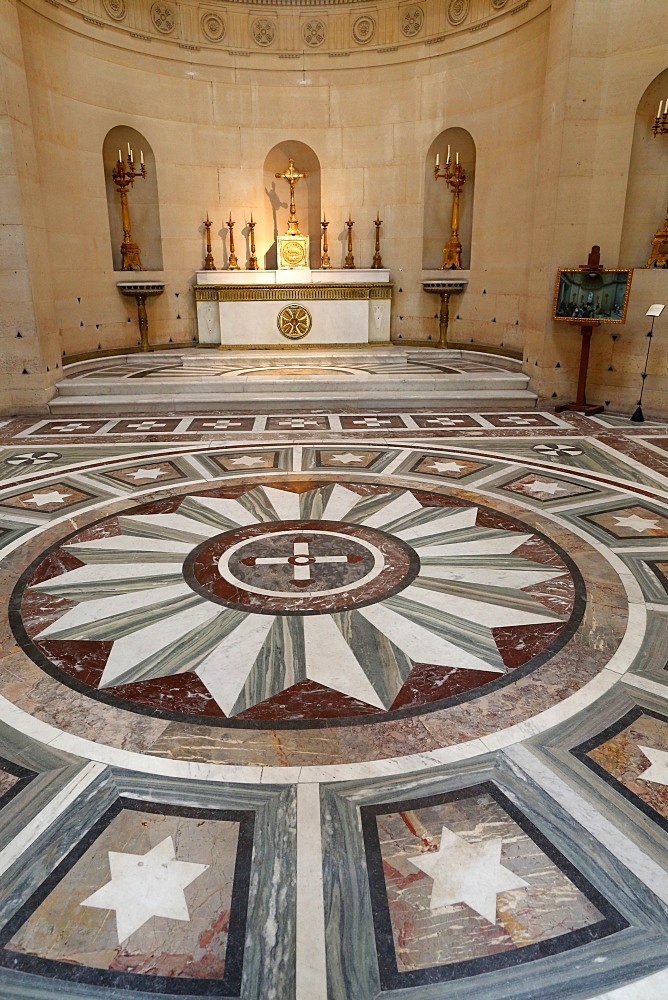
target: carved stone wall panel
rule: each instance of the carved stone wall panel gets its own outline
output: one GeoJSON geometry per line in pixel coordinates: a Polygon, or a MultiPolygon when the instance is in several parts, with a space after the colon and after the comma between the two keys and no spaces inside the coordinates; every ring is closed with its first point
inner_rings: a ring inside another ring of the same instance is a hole
{"type": "Polygon", "coordinates": [[[317,48],[323,45],[327,36],[327,22],[321,18],[314,17],[301,22],[301,34],[304,44],[311,48],[317,48]]]}
{"type": "Polygon", "coordinates": [[[465,47],[475,42],[468,34],[489,26],[499,18],[501,30],[512,30],[518,20],[507,16],[519,12],[530,18],[549,6],[549,0],[475,0],[384,0],[383,4],[368,5],[360,0],[303,0],[256,0],[251,4],[245,0],[226,0],[225,5],[215,0],[121,0],[72,0],[73,8],[64,0],[22,0],[32,6],[40,6],[48,17],[51,10],[76,12],[78,30],[87,32],[82,20],[97,28],[109,25],[141,43],[159,40],[196,52],[203,44],[210,54],[217,47],[222,55],[273,54],[286,59],[307,51],[330,56],[348,56],[365,51],[382,55],[400,51],[401,47],[419,44],[438,44],[448,39],[448,46],[465,47]]]}
{"type": "Polygon", "coordinates": [[[413,38],[420,34],[424,26],[424,10],[421,6],[413,5],[409,5],[399,9],[399,17],[400,29],[403,35],[407,38],[413,38]]]}
{"type": "Polygon", "coordinates": [[[110,18],[115,21],[121,21],[125,20],[127,13],[126,3],[125,0],[103,0],[103,6],[105,11],[110,18]]]}
{"type": "Polygon", "coordinates": [[[174,4],[166,2],[163,0],[157,0],[151,6],[150,11],[150,15],[153,26],[159,33],[166,35],[170,35],[174,32],[176,25],[176,9],[174,4]]]}
{"type": "Polygon", "coordinates": [[[277,33],[277,24],[275,19],[264,17],[256,17],[251,19],[250,26],[250,31],[252,42],[261,48],[268,48],[274,45],[277,33]]]}
{"type": "Polygon", "coordinates": [[[352,35],[355,42],[361,45],[371,42],[376,33],[376,22],[374,18],[367,14],[357,17],[354,21],[352,27],[352,35]]]}
{"type": "Polygon", "coordinates": [[[467,18],[470,11],[470,0],[449,0],[447,14],[449,23],[455,26],[460,26],[467,18]]]}
{"type": "Polygon", "coordinates": [[[210,10],[206,10],[202,12],[200,19],[200,27],[203,37],[208,41],[214,43],[218,43],[223,41],[226,35],[226,24],[222,17],[216,12],[210,10]]]}

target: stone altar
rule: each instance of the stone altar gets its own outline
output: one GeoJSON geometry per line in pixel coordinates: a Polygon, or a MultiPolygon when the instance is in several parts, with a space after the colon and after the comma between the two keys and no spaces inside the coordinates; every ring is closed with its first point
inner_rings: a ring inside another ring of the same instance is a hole
{"type": "Polygon", "coordinates": [[[194,289],[197,307],[198,340],[200,344],[234,346],[296,346],[389,343],[392,284],[389,279],[389,270],[379,269],[312,270],[301,268],[293,270],[267,271],[197,271],[194,289]]]}

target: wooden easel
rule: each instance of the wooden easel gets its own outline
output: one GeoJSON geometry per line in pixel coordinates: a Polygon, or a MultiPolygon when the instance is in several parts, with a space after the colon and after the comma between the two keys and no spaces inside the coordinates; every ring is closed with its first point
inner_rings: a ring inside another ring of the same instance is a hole
{"type": "MultiPolygon", "coordinates": [[[[590,416],[604,411],[604,405],[586,404],[586,386],[591,338],[594,328],[601,325],[601,321],[592,321],[587,323],[580,324],[582,336],[577,390],[575,402],[562,404],[555,407],[555,412],[570,411],[580,412],[590,416]]],[[[580,265],[579,270],[587,272],[599,272],[604,270],[600,262],[600,246],[594,245],[589,253],[587,265],[580,265]]]]}

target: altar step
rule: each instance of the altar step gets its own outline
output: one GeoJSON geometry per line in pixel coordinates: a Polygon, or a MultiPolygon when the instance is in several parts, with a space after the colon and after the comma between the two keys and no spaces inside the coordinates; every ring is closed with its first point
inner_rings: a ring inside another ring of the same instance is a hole
{"type": "Polygon", "coordinates": [[[311,351],[297,355],[283,351],[226,352],[198,350],[125,356],[73,365],[57,386],[57,396],[49,403],[52,415],[114,416],[119,414],[278,411],[323,408],[393,408],[397,407],[455,409],[530,409],[536,406],[536,395],[528,390],[528,379],[515,362],[505,358],[429,348],[386,348],[361,351],[311,351]]]}

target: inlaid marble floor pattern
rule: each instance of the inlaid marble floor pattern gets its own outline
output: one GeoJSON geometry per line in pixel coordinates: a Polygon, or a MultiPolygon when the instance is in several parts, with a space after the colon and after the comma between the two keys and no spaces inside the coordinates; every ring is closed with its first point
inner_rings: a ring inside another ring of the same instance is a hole
{"type": "Polygon", "coordinates": [[[235,997],[245,1000],[625,1000],[668,1000],[668,425],[578,414],[398,411],[319,412],[97,419],[15,418],[0,422],[0,566],[4,595],[0,641],[0,998],[235,997]]]}

